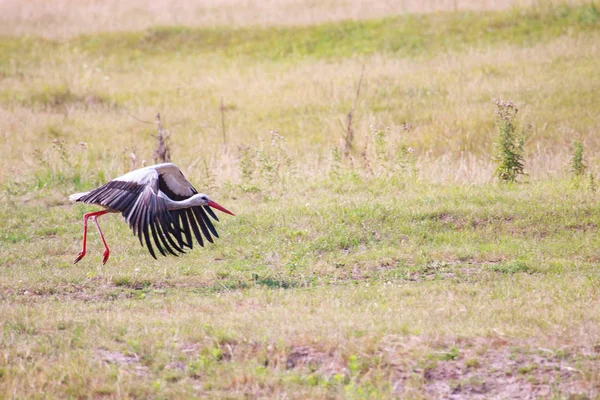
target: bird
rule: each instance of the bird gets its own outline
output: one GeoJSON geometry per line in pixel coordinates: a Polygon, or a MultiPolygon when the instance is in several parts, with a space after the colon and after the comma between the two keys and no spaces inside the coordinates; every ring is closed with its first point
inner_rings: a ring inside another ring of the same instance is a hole
{"type": "Polygon", "coordinates": [[[199,193],[185,177],[179,168],[174,163],[161,163],[134,170],[114,179],[95,189],[81,193],[75,193],[69,196],[70,201],[79,202],[101,206],[104,210],[86,213],[83,218],[84,227],[82,248],[73,264],[79,262],[86,254],[87,224],[90,217],[95,224],[104,247],[103,264],[107,262],[110,255],[110,251],[97,220],[101,216],[108,213],[121,213],[143,247],[145,242],[147,249],[153,258],[157,259],[153,244],[163,256],[185,254],[185,248],[193,249],[192,233],[199,246],[204,246],[203,236],[208,242],[213,243],[212,236],[219,237],[217,232],[209,216],[215,220],[219,221],[211,207],[233,216],[235,214],[213,201],[205,194],[199,193]]]}

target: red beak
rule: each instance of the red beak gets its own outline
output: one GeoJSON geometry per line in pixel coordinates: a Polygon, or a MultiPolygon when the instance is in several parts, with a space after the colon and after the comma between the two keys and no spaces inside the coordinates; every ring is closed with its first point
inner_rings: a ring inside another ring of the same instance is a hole
{"type": "Polygon", "coordinates": [[[220,205],[213,201],[209,201],[208,204],[208,206],[219,210],[230,215],[235,216],[232,212],[226,209],[220,205]]]}

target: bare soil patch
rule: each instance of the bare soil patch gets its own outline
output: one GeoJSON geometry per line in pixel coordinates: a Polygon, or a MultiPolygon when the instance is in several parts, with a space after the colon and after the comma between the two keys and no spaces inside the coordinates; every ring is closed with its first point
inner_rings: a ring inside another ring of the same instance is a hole
{"type": "Polygon", "coordinates": [[[528,343],[498,340],[475,339],[465,347],[461,346],[456,352],[456,359],[452,359],[454,354],[444,353],[440,358],[417,370],[423,374],[423,389],[427,395],[437,398],[470,398],[474,399],[497,398],[529,399],[546,398],[558,395],[574,395],[593,396],[600,388],[598,377],[599,369],[597,363],[597,356],[585,356],[586,351],[582,349],[572,349],[566,353],[564,349],[552,350],[534,346],[528,343]]]}
{"type": "Polygon", "coordinates": [[[103,349],[97,349],[96,353],[97,357],[103,361],[113,364],[122,365],[127,365],[134,364],[139,362],[139,356],[130,354],[125,354],[120,352],[103,349]]]}

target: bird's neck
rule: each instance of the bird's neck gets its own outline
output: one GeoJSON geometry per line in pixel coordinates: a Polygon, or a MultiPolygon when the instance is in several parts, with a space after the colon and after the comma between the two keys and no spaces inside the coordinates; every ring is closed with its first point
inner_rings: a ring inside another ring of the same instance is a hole
{"type": "Polygon", "coordinates": [[[171,210],[175,210],[189,208],[198,205],[196,200],[193,196],[187,199],[179,201],[171,199],[163,193],[159,191],[159,197],[164,199],[167,206],[167,209],[171,210]]]}

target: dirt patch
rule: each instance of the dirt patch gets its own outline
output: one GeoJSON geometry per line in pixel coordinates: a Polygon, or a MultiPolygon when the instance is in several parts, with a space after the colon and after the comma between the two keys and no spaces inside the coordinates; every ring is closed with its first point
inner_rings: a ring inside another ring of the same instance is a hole
{"type": "Polygon", "coordinates": [[[139,362],[139,357],[136,355],[130,355],[115,351],[112,351],[104,349],[97,349],[96,352],[97,357],[103,361],[113,364],[122,365],[129,365],[134,364],[139,362]]]}
{"type": "Polygon", "coordinates": [[[179,350],[183,353],[187,355],[192,355],[196,354],[199,350],[200,349],[200,345],[196,343],[189,343],[185,342],[187,343],[183,343],[179,346],[179,350]]]}
{"type": "Polygon", "coordinates": [[[600,382],[596,379],[591,381],[585,377],[597,376],[599,369],[596,357],[584,357],[585,351],[581,349],[574,349],[569,352],[562,350],[552,350],[533,346],[529,343],[499,340],[476,339],[462,342],[426,357],[414,371],[423,375],[423,391],[428,397],[456,399],[467,398],[474,399],[497,398],[528,399],[547,398],[555,396],[572,395],[591,396],[600,389],[600,382]]]}
{"type": "Polygon", "coordinates": [[[106,363],[118,365],[128,372],[141,377],[146,377],[152,375],[150,370],[146,365],[141,365],[139,357],[135,354],[126,354],[116,351],[112,351],[105,349],[96,349],[96,357],[106,363]]]}
{"type": "Polygon", "coordinates": [[[497,225],[508,224],[512,223],[516,218],[512,216],[499,216],[497,217],[479,218],[475,218],[471,220],[468,226],[472,228],[479,228],[484,229],[491,225],[497,225]]]}
{"type": "Polygon", "coordinates": [[[164,369],[179,370],[183,371],[187,370],[187,364],[186,364],[182,362],[179,361],[175,362],[171,362],[165,365],[164,369]]]}
{"type": "Polygon", "coordinates": [[[591,222],[587,222],[585,223],[568,225],[564,228],[571,230],[580,232],[584,232],[597,231],[598,227],[596,223],[591,222]]]}
{"type": "Polygon", "coordinates": [[[301,346],[293,346],[286,351],[285,358],[275,357],[269,365],[278,368],[284,368],[288,370],[298,369],[310,373],[315,373],[327,380],[335,376],[348,376],[349,372],[347,365],[347,361],[342,354],[334,350],[321,350],[318,346],[310,345],[303,345],[301,346]]]}
{"type": "Polygon", "coordinates": [[[287,356],[286,363],[286,368],[291,369],[300,366],[307,366],[310,370],[315,370],[318,368],[327,360],[328,356],[326,353],[318,351],[308,346],[299,346],[291,349],[287,356]]]}

